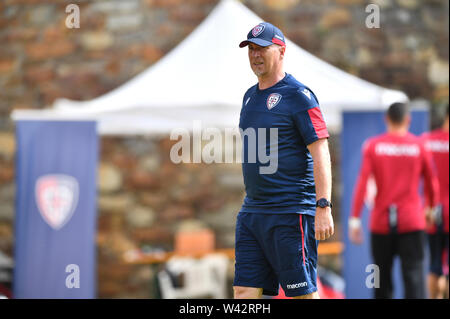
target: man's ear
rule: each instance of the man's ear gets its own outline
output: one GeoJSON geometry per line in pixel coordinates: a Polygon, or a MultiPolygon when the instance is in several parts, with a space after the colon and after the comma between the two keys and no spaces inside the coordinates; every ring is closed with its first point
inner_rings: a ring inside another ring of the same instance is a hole
{"type": "Polygon", "coordinates": [[[405,120],[407,124],[405,124],[409,126],[408,127],[410,126],[411,122],[412,119],[410,114],[408,114],[407,113],[406,118],[405,120]]]}
{"type": "Polygon", "coordinates": [[[280,46],[280,57],[283,58],[284,58],[284,56],[286,48],[285,46],[280,46]]]}

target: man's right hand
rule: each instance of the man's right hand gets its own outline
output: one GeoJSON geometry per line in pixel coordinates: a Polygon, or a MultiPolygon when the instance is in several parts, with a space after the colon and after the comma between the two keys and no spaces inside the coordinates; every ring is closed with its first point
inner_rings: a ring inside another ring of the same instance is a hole
{"type": "Polygon", "coordinates": [[[426,222],[427,228],[432,228],[434,226],[435,222],[435,218],[433,209],[431,207],[427,207],[425,208],[425,212],[426,222]]]}
{"type": "Polygon", "coordinates": [[[351,217],[349,221],[349,238],[352,243],[355,244],[359,245],[363,243],[363,234],[360,219],[355,217],[351,217]]]}

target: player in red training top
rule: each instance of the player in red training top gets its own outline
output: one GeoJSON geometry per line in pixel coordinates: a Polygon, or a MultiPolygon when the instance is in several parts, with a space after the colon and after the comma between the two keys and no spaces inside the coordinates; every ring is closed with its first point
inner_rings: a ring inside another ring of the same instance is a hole
{"type": "Polygon", "coordinates": [[[448,276],[449,254],[449,109],[447,105],[446,117],[441,127],[429,133],[424,134],[425,146],[431,153],[434,161],[438,176],[440,191],[440,202],[437,209],[429,210],[427,230],[430,253],[430,269],[428,279],[428,285],[430,298],[449,298],[449,293],[448,276]]]}
{"type": "Polygon", "coordinates": [[[374,178],[377,188],[377,193],[370,217],[371,251],[374,262],[379,267],[380,285],[375,291],[375,298],[392,298],[392,288],[391,272],[394,256],[399,255],[401,261],[405,298],[426,298],[424,270],[423,266],[425,243],[425,228],[426,224],[424,210],[419,192],[419,184],[423,176],[428,202],[434,206],[438,203],[438,182],[433,167],[431,155],[425,148],[422,140],[408,132],[410,121],[410,116],[407,103],[394,103],[389,108],[386,115],[387,133],[369,139],[364,143],[361,171],[355,188],[351,216],[349,220],[349,235],[351,242],[358,244],[362,243],[362,232],[360,216],[363,205],[367,182],[370,176],[374,178]]]}

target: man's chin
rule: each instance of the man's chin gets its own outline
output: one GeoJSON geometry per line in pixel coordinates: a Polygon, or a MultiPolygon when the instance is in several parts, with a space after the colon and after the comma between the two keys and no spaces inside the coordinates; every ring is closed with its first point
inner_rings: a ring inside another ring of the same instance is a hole
{"type": "Polygon", "coordinates": [[[267,72],[260,71],[253,69],[254,74],[258,77],[264,76],[266,73],[267,72]]]}

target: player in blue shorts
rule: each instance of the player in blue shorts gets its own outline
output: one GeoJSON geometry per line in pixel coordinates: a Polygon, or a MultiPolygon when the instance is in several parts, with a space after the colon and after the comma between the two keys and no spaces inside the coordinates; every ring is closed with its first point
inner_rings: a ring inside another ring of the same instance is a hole
{"type": "Polygon", "coordinates": [[[335,232],[331,210],[331,164],[327,139],[329,135],[315,94],[291,75],[283,72],[283,61],[286,48],[285,39],[281,31],[270,23],[263,22],[253,28],[247,35],[247,40],[241,42],[240,47],[248,46],[248,54],[251,67],[259,81],[245,93],[240,117],[240,127],[243,144],[243,174],[246,192],[246,197],[237,218],[236,231],[236,256],[234,287],[234,298],[259,298],[263,295],[277,295],[280,283],[287,296],[306,299],[319,298],[317,291],[317,256],[318,240],[325,240],[335,232]]]}

